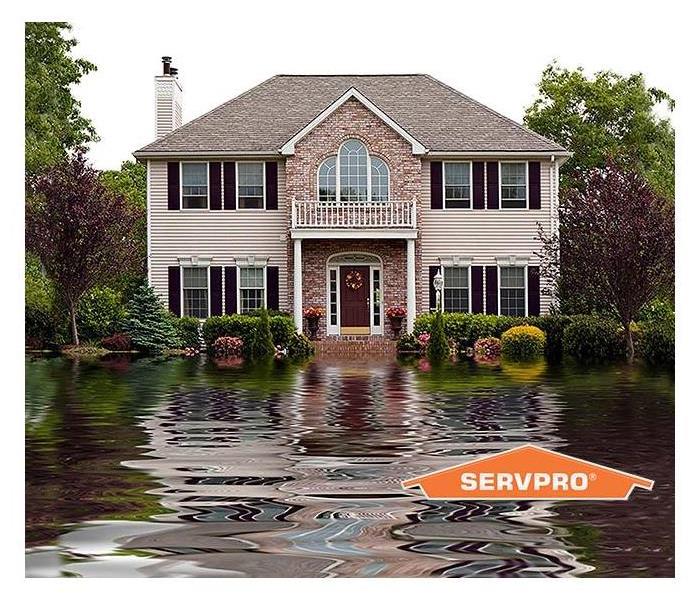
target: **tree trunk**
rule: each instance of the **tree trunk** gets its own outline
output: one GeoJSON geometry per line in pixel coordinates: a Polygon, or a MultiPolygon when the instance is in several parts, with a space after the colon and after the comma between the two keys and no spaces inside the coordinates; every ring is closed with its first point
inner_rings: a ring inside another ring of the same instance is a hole
{"type": "Polygon", "coordinates": [[[624,323],[624,330],[626,346],[626,350],[627,362],[631,364],[634,360],[634,353],[635,355],[633,338],[632,334],[631,323],[628,321],[624,323]]]}
{"type": "Polygon", "coordinates": [[[72,302],[69,307],[71,323],[72,340],[74,345],[77,346],[79,345],[79,339],[76,318],[76,311],[75,306],[72,302]]]}

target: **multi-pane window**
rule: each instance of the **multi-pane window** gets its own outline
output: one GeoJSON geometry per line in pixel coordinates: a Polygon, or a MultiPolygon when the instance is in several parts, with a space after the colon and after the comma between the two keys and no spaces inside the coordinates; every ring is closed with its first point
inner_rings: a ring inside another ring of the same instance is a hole
{"type": "Polygon", "coordinates": [[[318,197],[320,201],[336,201],[336,157],[332,156],[324,161],[319,168],[318,197]]]}
{"type": "Polygon", "coordinates": [[[240,313],[248,313],[253,312],[264,307],[265,303],[265,287],[264,268],[260,267],[241,267],[240,272],[240,313]]]}
{"type": "Polygon", "coordinates": [[[446,312],[469,312],[469,267],[443,267],[444,287],[444,297],[443,310],[446,312]]]}
{"type": "Polygon", "coordinates": [[[338,274],[337,269],[333,268],[330,271],[329,309],[330,325],[335,327],[338,323],[338,274]]]}
{"type": "Polygon", "coordinates": [[[380,279],[380,273],[378,269],[372,269],[372,278],[373,312],[373,325],[377,327],[381,325],[381,302],[380,279]]]}
{"type": "Polygon", "coordinates": [[[525,316],[525,271],[524,267],[500,267],[500,314],[511,316],[525,316]]]}
{"type": "Polygon", "coordinates": [[[445,208],[469,208],[471,203],[471,163],[467,162],[444,162],[444,204],[445,208]]]}
{"type": "Polygon", "coordinates": [[[500,164],[501,174],[501,208],[526,208],[527,183],[526,162],[519,163],[505,162],[500,164]]]}
{"type": "Polygon", "coordinates": [[[322,201],[346,201],[363,202],[369,199],[378,202],[384,202],[389,200],[389,170],[385,161],[378,157],[369,155],[364,144],[358,140],[351,139],[343,143],[339,150],[337,157],[329,157],[322,162],[318,170],[318,199],[322,201]]]}
{"type": "Polygon", "coordinates": [[[238,207],[244,209],[260,209],[264,208],[264,163],[260,162],[237,162],[238,176],[237,182],[238,194],[238,207]]]}
{"type": "Polygon", "coordinates": [[[209,314],[208,267],[183,267],[182,272],[183,304],[183,315],[202,319],[208,318],[209,314]]]}
{"type": "Polygon", "coordinates": [[[388,201],[389,197],[389,174],[388,167],[384,161],[377,157],[371,157],[372,176],[371,181],[371,197],[373,201],[388,201]]]}
{"type": "Polygon", "coordinates": [[[182,209],[206,209],[208,205],[208,167],[207,163],[182,163],[182,209]]]}
{"type": "Polygon", "coordinates": [[[349,140],[342,145],[339,153],[340,169],[340,197],[341,201],[367,201],[367,195],[368,158],[365,146],[357,140],[349,140]]]}

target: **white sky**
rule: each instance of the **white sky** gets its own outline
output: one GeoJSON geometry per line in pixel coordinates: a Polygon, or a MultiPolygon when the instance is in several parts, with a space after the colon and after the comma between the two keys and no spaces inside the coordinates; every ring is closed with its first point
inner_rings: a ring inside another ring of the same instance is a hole
{"type": "Polygon", "coordinates": [[[643,72],[650,84],[674,93],[678,76],[672,41],[676,17],[667,12],[650,15],[651,6],[657,11],[659,4],[587,1],[578,5],[587,12],[566,11],[566,3],[536,2],[511,3],[503,1],[481,4],[431,1],[418,4],[355,0],[336,4],[293,1],[283,3],[257,2],[251,6],[231,8],[202,1],[183,5],[176,2],[160,2],[152,9],[144,1],[139,9],[119,11],[99,20],[84,10],[63,16],[72,22],[79,44],[75,53],[96,63],[98,71],[86,77],[77,91],[86,115],[92,119],[102,140],[91,148],[91,157],[98,168],[115,168],[135,150],[154,139],[154,105],[153,76],[160,72],[160,56],[171,55],[184,89],[184,122],[188,121],[277,73],[429,73],[508,116],[521,122],[525,107],[533,101],[539,76],[546,64],[556,57],[566,67],[582,66],[589,72],[608,68],[622,73],[643,72]],[[162,13],[167,9],[174,17],[163,20],[162,13]],[[656,43],[661,32],[668,39],[662,44],[656,43]]]}

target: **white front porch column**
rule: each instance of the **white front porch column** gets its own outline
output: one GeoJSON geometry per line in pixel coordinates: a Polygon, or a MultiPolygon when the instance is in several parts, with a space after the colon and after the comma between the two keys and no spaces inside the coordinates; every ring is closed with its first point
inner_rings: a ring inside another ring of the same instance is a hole
{"type": "Polygon", "coordinates": [[[294,262],[293,279],[294,293],[293,297],[294,311],[294,320],[296,328],[299,333],[303,332],[302,292],[302,239],[294,239],[294,262]]]}
{"type": "Polygon", "coordinates": [[[407,331],[412,332],[416,315],[416,293],[415,270],[415,239],[407,239],[407,253],[406,258],[407,274],[407,331]]]}

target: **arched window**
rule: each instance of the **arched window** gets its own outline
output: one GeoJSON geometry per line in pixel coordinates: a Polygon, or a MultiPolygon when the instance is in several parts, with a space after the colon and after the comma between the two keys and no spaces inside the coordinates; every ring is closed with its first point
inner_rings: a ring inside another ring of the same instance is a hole
{"type": "Polygon", "coordinates": [[[340,201],[366,201],[367,197],[368,183],[367,179],[368,173],[368,167],[367,163],[368,159],[366,148],[362,143],[356,140],[348,140],[341,146],[339,154],[340,172],[340,201]]]}
{"type": "Polygon", "coordinates": [[[382,159],[377,157],[371,157],[371,165],[372,169],[371,176],[371,197],[373,201],[388,201],[389,197],[389,174],[388,167],[382,159]]]}
{"type": "Polygon", "coordinates": [[[374,201],[389,201],[389,170],[387,164],[380,158],[369,155],[364,144],[358,140],[350,139],[343,143],[340,148],[337,157],[329,157],[320,164],[318,171],[318,200],[323,201],[343,201],[364,202],[370,199],[374,201]]]}
{"type": "Polygon", "coordinates": [[[322,201],[335,201],[336,197],[336,156],[331,156],[320,164],[318,176],[318,199],[322,201]]]}

